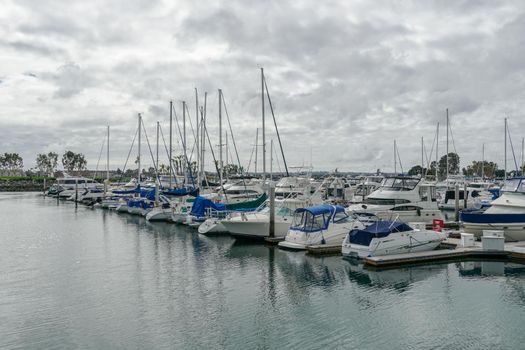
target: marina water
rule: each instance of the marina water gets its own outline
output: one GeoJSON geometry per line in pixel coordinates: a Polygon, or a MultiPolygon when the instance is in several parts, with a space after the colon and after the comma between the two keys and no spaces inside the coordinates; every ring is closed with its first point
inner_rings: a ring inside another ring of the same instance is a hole
{"type": "Polygon", "coordinates": [[[30,193],[0,193],[1,228],[0,233],[0,348],[5,349],[222,349],[308,349],[331,348],[396,349],[522,349],[525,342],[525,266],[499,262],[464,262],[374,271],[335,257],[318,258],[263,245],[239,243],[228,236],[208,237],[178,225],[147,222],[142,218],[79,206],[30,193]]]}

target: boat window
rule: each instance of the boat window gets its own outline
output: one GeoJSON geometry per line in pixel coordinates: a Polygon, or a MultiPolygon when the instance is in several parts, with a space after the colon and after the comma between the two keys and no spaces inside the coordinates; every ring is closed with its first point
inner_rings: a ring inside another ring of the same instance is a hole
{"type": "Polygon", "coordinates": [[[346,220],[350,217],[343,211],[335,214],[333,220],[335,222],[341,222],[346,220]]]}
{"type": "Polygon", "coordinates": [[[410,201],[405,199],[397,199],[377,198],[370,198],[370,197],[366,199],[364,203],[366,204],[373,205],[394,205],[399,204],[410,203],[410,201]]]}
{"type": "Polygon", "coordinates": [[[276,215],[283,216],[290,216],[292,214],[290,209],[286,207],[282,207],[277,209],[276,215]]]}
{"type": "Polygon", "coordinates": [[[398,206],[394,208],[392,208],[392,210],[399,211],[415,211],[419,209],[419,210],[423,209],[421,207],[410,205],[405,205],[401,206],[398,206]]]}
{"type": "MultiPolygon", "coordinates": [[[[502,189],[502,191],[514,192],[518,190],[518,188],[520,185],[520,179],[511,179],[506,181],[502,189]]],[[[521,188],[520,190],[522,190],[521,188]]]]}
{"type": "Polygon", "coordinates": [[[299,213],[295,212],[293,218],[291,228],[300,229],[304,227],[306,216],[306,211],[305,213],[304,211],[299,213]]]}

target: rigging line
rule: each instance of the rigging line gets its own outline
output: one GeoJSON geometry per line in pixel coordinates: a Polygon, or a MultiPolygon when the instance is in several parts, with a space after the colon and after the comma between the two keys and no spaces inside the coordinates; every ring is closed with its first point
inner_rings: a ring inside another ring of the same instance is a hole
{"type": "Polygon", "coordinates": [[[252,148],[249,160],[248,165],[246,169],[246,172],[249,173],[253,155],[254,154],[254,150],[256,146],[254,147],[252,147],[252,148]]]}
{"type": "MultiPolygon", "coordinates": [[[[169,161],[169,166],[171,169],[171,174],[175,174],[173,167],[172,161],[173,160],[169,159],[169,152],[166,143],[163,133],[162,128],[162,126],[160,126],[160,131],[165,149],[167,157],[169,161]]],[[[175,176],[173,176],[175,184],[177,184],[177,177],[175,176]]]]}
{"type": "MultiPolygon", "coordinates": [[[[210,139],[206,124],[204,124],[204,129],[208,142],[216,170],[218,176],[220,177],[220,172],[218,162],[215,157],[215,153],[213,150],[213,146],[210,139]]],[[[224,189],[223,183],[220,183],[220,186],[225,197],[226,202],[227,201],[227,197],[226,193],[224,189]]]]}
{"type": "MultiPolygon", "coordinates": [[[[192,124],[191,117],[188,117],[188,120],[191,128],[192,134],[193,138],[194,136],[194,141],[190,154],[190,159],[189,157],[190,162],[191,162],[193,154],[197,144],[197,140],[195,132],[192,124]]],[[[185,104],[188,115],[189,116],[190,114],[187,103],[185,104]]]]}
{"type": "Polygon", "coordinates": [[[518,173],[518,167],[516,158],[512,141],[511,137],[510,130],[508,130],[508,123],[507,125],[507,131],[506,131],[508,134],[511,148],[514,162],[515,163],[516,173],[518,173]]]}
{"type": "MultiPolygon", "coordinates": [[[[207,94],[205,91],[204,106],[205,107],[201,106],[200,109],[201,119],[200,124],[202,128],[201,132],[205,130],[204,129],[206,124],[206,115],[205,115],[207,100],[207,94]]],[[[205,146],[206,140],[203,134],[202,142],[201,146],[203,147],[201,148],[202,154],[201,152],[202,158],[201,160],[202,164],[202,174],[204,178],[204,181],[209,188],[209,183],[206,175],[206,171],[204,169],[204,162],[202,162],[204,159],[205,146]]],[[[202,183],[198,185],[200,186],[199,187],[203,184],[202,183]]]]}
{"type": "Polygon", "coordinates": [[[458,154],[457,149],[456,149],[454,137],[452,131],[452,129],[449,124],[449,129],[453,145],[454,151],[456,154],[457,156],[458,154]]]}
{"type": "Polygon", "coordinates": [[[282,170],[280,166],[280,162],[279,161],[277,152],[275,146],[274,148],[273,151],[274,149],[275,158],[279,171],[280,174],[282,174],[282,170]]]}
{"type": "Polygon", "coordinates": [[[282,144],[275,117],[274,113],[273,104],[272,104],[267,84],[265,76],[263,74],[263,79],[267,97],[272,115],[276,132],[276,134],[278,139],[281,152],[283,158],[284,166],[286,171],[286,175],[289,176],[289,174],[287,165],[282,144]]]}
{"type": "Polygon", "coordinates": [[[184,157],[186,161],[186,164],[188,168],[187,171],[189,170],[192,181],[193,187],[195,187],[195,186],[191,170],[191,166],[189,163],[187,155],[186,146],[183,138],[178,119],[176,111],[173,105],[172,104],[173,113],[175,117],[178,131],[179,131],[179,135],[181,142],[183,146],[184,157]]]}
{"type": "Polygon", "coordinates": [[[154,167],[156,175],[157,180],[160,186],[160,180],[159,178],[157,165],[155,161],[151,147],[149,141],[147,134],[146,129],[144,125],[143,119],[141,118],[142,127],[144,131],[150,153],[154,167]]]}
{"type": "MultiPolygon", "coordinates": [[[[432,157],[434,149],[434,147],[436,143],[437,133],[434,133],[434,138],[430,152],[430,157],[432,157]]],[[[427,158],[427,169],[430,169],[431,163],[431,159],[428,158],[428,155],[427,158]]],[[[437,163],[436,166],[437,168],[437,163]]]]}
{"type": "Polygon", "coordinates": [[[121,182],[123,176],[126,170],[126,167],[130,156],[136,139],[138,132],[139,129],[137,127],[137,129],[134,136],[133,140],[131,144],[131,146],[126,159],[122,172],[120,175],[118,183],[119,182],[121,182]]]}
{"type": "Polygon", "coordinates": [[[101,146],[99,155],[95,171],[93,178],[93,180],[95,180],[97,172],[98,172],[99,163],[101,158],[102,153],[105,143],[106,140],[105,137],[101,146]]]}
{"type": "Polygon", "coordinates": [[[240,173],[241,173],[243,184],[246,190],[246,184],[244,180],[244,176],[243,171],[238,152],[236,144],[234,135],[232,129],[228,111],[227,108],[223,92],[222,93],[222,89],[220,92],[222,96],[221,100],[224,107],[230,132],[231,137],[235,152],[239,168],[240,173]]]}

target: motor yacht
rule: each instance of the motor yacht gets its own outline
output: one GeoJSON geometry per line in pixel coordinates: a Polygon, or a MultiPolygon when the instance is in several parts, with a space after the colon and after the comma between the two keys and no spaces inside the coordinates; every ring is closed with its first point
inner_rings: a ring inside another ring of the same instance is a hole
{"type": "Polygon", "coordinates": [[[478,237],[482,235],[483,230],[503,230],[506,241],[521,241],[525,240],[525,177],[517,177],[512,179],[507,180],[502,188],[500,197],[491,202],[491,206],[483,210],[464,210],[460,212],[460,222],[466,233],[471,233],[478,237]]]}
{"type": "Polygon", "coordinates": [[[373,214],[382,219],[388,220],[399,220],[405,222],[423,222],[430,223],[435,219],[443,219],[443,216],[437,205],[437,200],[435,184],[431,183],[419,178],[400,176],[384,178],[381,187],[369,195],[363,203],[350,205],[346,210],[351,213],[366,213],[373,214]]]}
{"type": "Polygon", "coordinates": [[[369,225],[364,228],[351,230],[346,236],[342,244],[342,253],[344,257],[351,258],[359,258],[390,255],[433,250],[446,238],[446,234],[436,231],[426,230],[424,223],[407,224],[400,221],[386,221],[378,221],[369,225]]]}
{"type": "Polygon", "coordinates": [[[344,207],[336,205],[327,205],[322,205],[305,208],[298,208],[294,213],[292,224],[287,233],[284,241],[279,242],[278,247],[297,250],[303,250],[312,245],[329,244],[341,244],[346,234],[351,230],[357,228],[364,228],[363,222],[356,220],[348,215],[345,211],[344,207]]]}

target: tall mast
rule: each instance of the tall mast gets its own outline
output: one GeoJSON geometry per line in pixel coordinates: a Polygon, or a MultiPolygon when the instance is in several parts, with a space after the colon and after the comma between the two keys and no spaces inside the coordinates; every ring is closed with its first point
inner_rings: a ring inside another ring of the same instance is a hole
{"type": "Polygon", "coordinates": [[[266,175],[266,154],[265,133],[265,102],[264,81],[264,71],[262,67],[261,69],[261,91],[262,113],[262,133],[263,161],[263,179],[265,179],[266,175]]]}
{"type": "Polygon", "coordinates": [[[200,185],[200,153],[199,148],[200,150],[199,143],[199,125],[200,127],[199,118],[199,113],[198,96],[198,92],[196,87],[195,90],[195,105],[196,125],[195,129],[196,131],[196,138],[195,145],[196,143],[197,164],[196,168],[197,174],[197,181],[199,187],[200,185]]]}
{"type": "Polygon", "coordinates": [[[223,171],[222,150],[222,90],[220,89],[218,90],[219,100],[219,177],[220,185],[222,188],[223,182],[223,171]]]}
{"type": "MultiPolygon", "coordinates": [[[[229,159],[228,139],[228,133],[226,130],[225,135],[225,151],[226,159],[225,164],[227,167],[229,163],[229,159]]],[[[230,174],[226,173],[227,182],[229,179],[229,175],[230,174]]]]}
{"type": "Polygon", "coordinates": [[[107,172],[106,176],[108,183],[109,181],[110,176],[109,173],[110,173],[109,168],[109,162],[110,146],[109,142],[110,136],[110,127],[108,124],[107,129],[107,165],[106,163],[107,168],[107,172]]]}
{"type": "Polygon", "coordinates": [[[437,176],[437,172],[439,159],[438,151],[439,145],[439,128],[440,124],[438,121],[437,125],[436,134],[436,158],[435,171],[436,171],[435,175],[435,179],[436,181],[438,180],[437,176]]]}
{"type": "Polygon", "coordinates": [[[482,147],[482,159],[481,176],[483,182],[484,180],[484,174],[485,152],[484,153],[485,146],[483,142],[482,147]]]}
{"type": "Polygon", "coordinates": [[[169,141],[169,186],[171,189],[172,185],[172,179],[173,175],[172,168],[172,129],[173,120],[172,116],[173,112],[173,103],[174,102],[170,101],[170,112],[169,141]]]}
{"type": "Polygon", "coordinates": [[[397,175],[397,148],[396,141],[394,138],[394,175],[397,175]]]}
{"type": "Polygon", "coordinates": [[[448,179],[449,171],[449,120],[448,107],[446,110],[446,126],[447,130],[446,143],[446,179],[448,179]]]}
{"type": "Polygon", "coordinates": [[[183,143],[184,163],[184,167],[183,165],[184,172],[185,186],[189,185],[188,184],[187,171],[188,171],[187,167],[188,163],[187,153],[186,136],[186,102],[184,101],[182,102],[183,106],[183,143]]]}
{"type": "Polygon", "coordinates": [[[141,128],[142,118],[140,113],[138,113],[138,159],[137,157],[138,163],[138,183],[140,186],[141,182],[141,128]]]}
{"type": "Polygon", "coordinates": [[[525,138],[521,138],[521,162],[520,173],[522,177],[523,175],[523,152],[525,149],[525,138]]]}
{"type": "Polygon", "coordinates": [[[272,181],[273,175],[273,139],[271,139],[270,148],[270,181],[272,181]]]}
{"type": "MultiPolygon", "coordinates": [[[[205,92],[204,97],[204,107],[202,110],[202,116],[201,129],[202,127],[201,138],[202,143],[201,146],[201,158],[200,162],[201,166],[201,174],[205,179],[204,161],[205,163],[205,142],[206,138],[205,136],[206,128],[205,130],[206,120],[207,96],[207,92],[205,92]]],[[[200,183],[199,186],[201,185],[200,183]]]]}
{"type": "Polygon", "coordinates": [[[423,172],[424,166],[424,139],[425,138],[421,137],[421,175],[422,179],[424,176],[423,172]]]}
{"type": "Polygon", "coordinates": [[[255,152],[255,163],[254,161],[255,169],[255,174],[257,177],[257,173],[258,167],[257,169],[258,152],[258,132],[259,128],[257,128],[256,131],[255,152]]]}
{"type": "Polygon", "coordinates": [[[506,182],[507,178],[507,118],[504,119],[505,128],[505,132],[504,143],[505,141],[504,150],[504,172],[505,170],[504,179],[506,182]]]}
{"type": "Polygon", "coordinates": [[[160,124],[158,120],[157,123],[157,128],[156,139],[157,137],[156,144],[156,166],[155,166],[157,174],[157,178],[159,178],[158,174],[159,170],[159,136],[160,124]]]}

